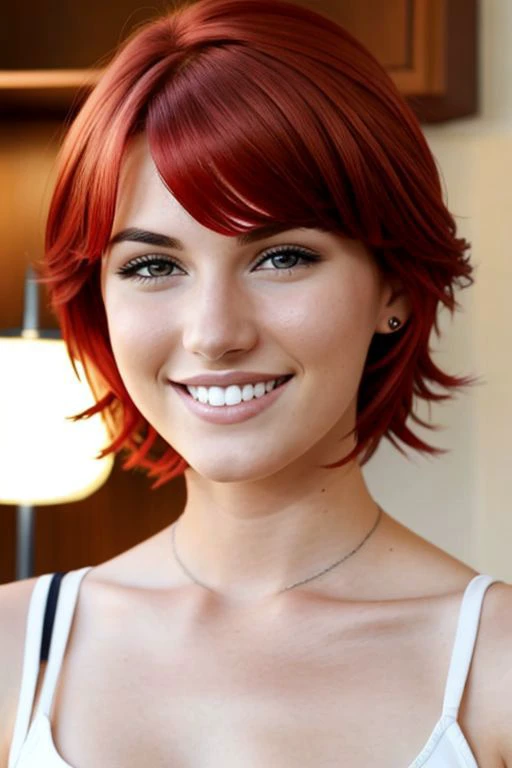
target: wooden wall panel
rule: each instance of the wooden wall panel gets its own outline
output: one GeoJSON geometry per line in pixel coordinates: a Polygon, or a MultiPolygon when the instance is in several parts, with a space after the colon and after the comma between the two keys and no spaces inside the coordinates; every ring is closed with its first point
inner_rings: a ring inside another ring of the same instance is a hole
{"type": "MultiPolygon", "coordinates": [[[[41,258],[45,217],[49,201],[49,195],[54,176],[53,170],[62,132],[62,124],[58,121],[35,123],[24,121],[3,123],[0,127],[0,198],[2,202],[0,209],[0,259],[1,263],[0,280],[1,299],[0,304],[0,329],[19,327],[22,321],[23,299],[23,284],[26,267],[31,261],[41,258]]],[[[55,321],[44,309],[42,319],[47,327],[56,327],[55,321]]]]}

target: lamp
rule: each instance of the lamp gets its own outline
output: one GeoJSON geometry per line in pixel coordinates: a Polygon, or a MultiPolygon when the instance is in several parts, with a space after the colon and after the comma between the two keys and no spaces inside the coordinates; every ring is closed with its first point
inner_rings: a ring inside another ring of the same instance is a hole
{"type": "Polygon", "coordinates": [[[76,364],[81,380],[76,377],[64,343],[58,332],[38,330],[38,287],[33,270],[29,267],[25,282],[25,300],[23,328],[0,334],[0,504],[17,504],[16,579],[28,578],[33,572],[34,506],[63,503],[82,499],[90,495],[106,481],[112,469],[114,457],[94,458],[108,442],[109,436],[100,414],[73,423],[69,417],[84,410],[95,402],[80,365],[76,364]]]}

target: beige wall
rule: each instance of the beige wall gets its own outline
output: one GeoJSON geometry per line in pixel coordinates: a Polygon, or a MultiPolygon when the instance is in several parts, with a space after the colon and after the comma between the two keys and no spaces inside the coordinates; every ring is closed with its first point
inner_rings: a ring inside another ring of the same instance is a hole
{"type": "MultiPolygon", "coordinates": [[[[438,459],[425,459],[415,455],[407,462],[386,442],[364,471],[370,487],[390,514],[477,569],[512,582],[512,439],[512,5],[511,0],[481,0],[481,111],[478,117],[424,129],[443,176],[448,206],[457,218],[460,232],[472,242],[472,261],[476,267],[475,286],[457,294],[462,307],[451,322],[448,313],[442,314],[444,334],[440,342],[432,338],[437,360],[453,373],[477,373],[486,383],[469,389],[455,401],[445,406],[431,406],[432,420],[446,427],[440,434],[422,430],[421,435],[452,452],[438,459]]],[[[417,409],[421,415],[428,415],[427,409],[417,409]]]]}

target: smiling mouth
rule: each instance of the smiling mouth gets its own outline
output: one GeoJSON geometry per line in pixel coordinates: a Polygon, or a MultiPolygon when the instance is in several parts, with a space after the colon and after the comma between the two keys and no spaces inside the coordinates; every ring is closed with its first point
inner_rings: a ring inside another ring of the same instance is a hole
{"type": "MultiPolygon", "coordinates": [[[[274,386],[272,391],[282,386],[294,377],[294,373],[289,375],[283,376],[276,379],[278,383],[274,386]]],[[[196,390],[200,386],[207,389],[214,387],[219,387],[226,390],[229,386],[234,386],[232,385],[224,385],[224,386],[212,384],[213,385],[195,385],[196,390]]],[[[188,390],[187,385],[172,381],[171,383],[176,386],[180,388],[189,394],[188,390]]],[[[247,385],[235,385],[242,389],[247,385]]]]}
{"type": "MultiPolygon", "coordinates": [[[[254,396],[249,400],[243,400],[238,405],[251,402],[254,400],[259,400],[263,399],[268,395],[280,388],[289,382],[294,376],[293,374],[280,377],[276,380],[277,382],[272,388],[259,397],[254,396]]],[[[210,403],[203,403],[194,397],[190,392],[187,385],[176,383],[178,382],[172,382],[172,384],[180,389],[191,399],[200,404],[212,407],[210,403]]],[[[236,407],[236,405],[226,405],[222,406],[214,406],[217,407],[236,407]]],[[[239,388],[242,389],[247,385],[243,385],[239,388]]],[[[207,389],[217,385],[210,385],[207,389]]],[[[196,390],[200,387],[196,385],[196,390]]],[[[223,387],[223,389],[227,389],[227,387],[223,387]]]]}
{"type": "MultiPolygon", "coordinates": [[[[209,397],[206,403],[197,399],[186,389],[186,385],[178,385],[169,380],[171,387],[183,401],[185,409],[204,421],[218,425],[232,425],[247,421],[266,411],[271,410],[273,404],[286,395],[281,395],[281,391],[296,375],[288,375],[275,380],[280,382],[270,390],[260,394],[261,388],[258,392],[259,396],[254,396],[249,400],[243,400],[226,404],[224,398],[217,397],[218,393],[212,392],[212,403],[209,397]]],[[[239,398],[228,398],[233,401],[239,398]]]]}

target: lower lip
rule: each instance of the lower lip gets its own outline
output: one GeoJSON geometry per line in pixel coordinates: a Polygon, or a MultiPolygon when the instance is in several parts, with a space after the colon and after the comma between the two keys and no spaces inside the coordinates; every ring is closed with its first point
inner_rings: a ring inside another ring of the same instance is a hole
{"type": "Polygon", "coordinates": [[[280,396],[289,384],[290,380],[259,398],[254,398],[249,401],[241,403],[235,406],[213,406],[196,401],[189,393],[180,386],[170,382],[171,387],[176,391],[190,411],[205,421],[214,424],[232,424],[242,422],[255,416],[273,404],[280,396]]]}

